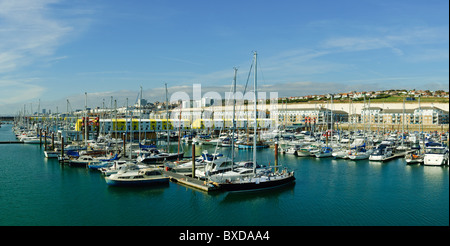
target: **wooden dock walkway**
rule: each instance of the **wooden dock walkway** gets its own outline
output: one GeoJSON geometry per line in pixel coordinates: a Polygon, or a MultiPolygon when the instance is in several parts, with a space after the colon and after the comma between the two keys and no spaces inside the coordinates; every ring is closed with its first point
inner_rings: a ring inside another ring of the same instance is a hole
{"type": "Polygon", "coordinates": [[[404,151],[397,153],[393,154],[393,155],[383,160],[383,161],[387,161],[397,158],[403,157],[407,154],[413,152],[414,152],[414,150],[410,150],[408,151],[404,151]]]}
{"type": "Polygon", "coordinates": [[[219,187],[209,184],[202,180],[183,175],[170,171],[163,170],[163,173],[169,177],[171,181],[185,185],[191,187],[207,192],[215,191],[219,190],[219,187]]]}

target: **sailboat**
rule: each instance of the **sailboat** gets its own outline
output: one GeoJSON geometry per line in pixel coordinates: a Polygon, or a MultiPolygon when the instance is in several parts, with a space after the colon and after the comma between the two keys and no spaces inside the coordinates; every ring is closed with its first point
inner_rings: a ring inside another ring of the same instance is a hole
{"type": "Polygon", "coordinates": [[[405,156],[405,160],[407,164],[414,164],[423,163],[424,161],[424,155],[420,154],[420,150],[416,150],[416,151],[410,153],[406,155],[405,156]]]}
{"type": "MultiPolygon", "coordinates": [[[[155,148],[151,148],[148,152],[144,153],[140,156],[137,157],[137,161],[140,162],[147,164],[151,164],[162,163],[166,161],[183,159],[184,155],[184,152],[179,153],[181,152],[173,153],[169,152],[170,144],[169,120],[168,107],[167,86],[167,84],[165,84],[166,96],[166,115],[167,143],[167,152],[163,152],[158,150],[155,148]]],[[[142,146],[140,143],[140,147],[142,146]]]]}
{"type": "MultiPolygon", "coordinates": [[[[243,171],[240,173],[244,174],[238,177],[235,176],[233,180],[227,179],[223,179],[218,182],[220,188],[226,191],[249,191],[273,188],[283,185],[289,184],[295,180],[294,171],[289,171],[285,169],[280,172],[278,170],[274,171],[270,169],[266,170],[268,171],[258,172],[256,171],[257,167],[256,149],[257,141],[256,135],[257,131],[257,111],[256,113],[257,105],[257,54],[258,53],[254,52],[254,89],[255,93],[254,104],[254,129],[255,135],[253,139],[253,151],[252,174],[249,175],[247,172],[243,171]]],[[[229,173],[225,172],[222,176],[227,177],[229,173]]],[[[237,173],[232,170],[228,172],[237,173]]],[[[232,154],[232,160],[234,157],[232,154]]]]}

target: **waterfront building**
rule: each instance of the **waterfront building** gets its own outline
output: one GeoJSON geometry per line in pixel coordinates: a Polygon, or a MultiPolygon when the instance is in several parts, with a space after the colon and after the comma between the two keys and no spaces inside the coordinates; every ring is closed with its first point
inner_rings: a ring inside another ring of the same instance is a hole
{"type": "MultiPolygon", "coordinates": [[[[282,126],[302,128],[314,125],[321,127],[330,127],[332,121],[334,129],[345,124],[352,125],[356,128],[367,127],[374,129],[401,129],[404,125],[406,130],[412,129],[417,130],[423,126],[425,130],[438,129],[448,129],[449,119],[448,107],[442,104],[435,105],[431,104],[426,104],[420,107],[408,103],[403,110],[403,104],[379,104],[373,103],[371,107],[356,103],[348,104],[338,103],[331,105],[324,104],[258,104],[257,116],[259,128],[268,129],[282,126]]],[[[230,106],[213,106],[206,107],[182,107],[169,109],[167,113],[165,109],[151,111],[147,108],[129,109],[124,108],[110,109],[103,109],[99,108],[91,109],[87,112],[79,111],[70,113],[47,115],[36,115],[29,117],[25,117],[29,124],[35,124],[42,129],[49,125],[60,125],[59,129],[72,129],[78,131],[82,130],[83,124],[83,116],[88,115],[91,120],[99,116],[98,125],[89,125],[89,132],[107,133],[112,132],[122,133],[131,132],[155,132],[171,130],[177,130],[181,126],[181,130],[202,129],[219,130],[225,128],[231,128],[233,112],[230,106]]],[[[247,129],[247,122],[252,122],[254,115],[253,105],[238,106],[235,113],[236,125],[237,129],[247,129]]],[[[254,128],[250,124],[250,129],[254,128]]]]}
{"type": "Polygon", "coordinates": [[[418,124],[420,121],[419,119],[423,117],[423,124],[426,125],[434,125],[445,124],[449,124],[449,112],[441,109],[437,107],[432,106],[430,107],[425,107],[417,108],[414,112],[414,123],[418,124]]]}
{"type": "Polygon", "coordinates": [[[310,124],[317,124],[322,125],[331,124],[331,120],[335,123],[344,122],[348,122],[349,118],[349,114],[347,112],[340,110],[332,110],[322,107],[316,108],[303,108],[289,109],[280,109],[274,112],[272,119],[277,121],[279,124],[288,126],[304,124],[303,125],[310,124]]]}
{"type": "Polygon", "coordinates": [[[391,125],[402,126],[400,125],[411,126],[421,124],[427,126],[436,126],[449,124],[449,112],[434,106],[428,106],[424,107],[419,107],[411,109],[403,109],[399,108],[391,109],[387,108],[385,109],[378,107],[366,107],[361,110],[361,114],[360,123],[374,124],[378,125],[383,124],[387,126],[393,126],[391,125]]]}

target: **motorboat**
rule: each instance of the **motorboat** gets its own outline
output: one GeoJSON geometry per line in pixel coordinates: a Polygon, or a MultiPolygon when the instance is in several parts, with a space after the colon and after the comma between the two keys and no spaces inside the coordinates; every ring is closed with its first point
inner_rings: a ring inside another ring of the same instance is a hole
{"type": "Polygon", "coordinates": [[[140,186],[144,185],[167,184],[169,181],[169,177],[168,177],[162,173],[161,169],[157,168],[148,168],[144,169],[140,169],[131,171],[121,172],[116,173],[106,177],[105,178],[107,184],[113,186],[140,186]]]}
{"type": "Polygon", "coordinates": [[[109,176],[113,174],[115,174],[119,172],[125,172],[133,170],[137,170],[147,168],[149,167],[146,165],[138,164],[126,161],[114,161],[113,165],[108,167],[99,168],[98,170],[100,170],[104,176],[109,176]]]}
{"type": "MultiPolygon", "coordinates": [[[[41,141],[39,137],[33,136],[23,136],[25,137],[21,137],[20,140],[21,141],[26,144],[37,144],[41,143],[41,141]]],[[[46,139],[42,139],[42,142],[46,141],[44,140],[46,139]]]]}
{"type": "MultiPolygon", "coordinates": [[[[179,161],[165,162],[164,166],[173,171],[179,173],[192,173],[192,160],[183,160],[179,161]]],[[[195,158],[195,167],[198,168],[203,169],[206,164],[211,162],[223,156],[223,154],[219,153],[210,154],[206,151],[204,151],[200,157],[195,158]]]]}
{"type": "Polygon", "coordinates": [[[311,145],[303,147],[298,150],[297,151],[297,156],[307,157],[308,156],[314,156],[316,152],[320,150],[320,147],[314,144],[311,144],[311,145]]]}
{"type": "Polygon", "coordinates": [[[105,168],[113,166],[113,165],[119,158],[118,159],[118,155],[116,152],[115,156],[109,159],[99,159],[99,162],[89,163],[88,164],[88,168],[91,169],[96,169],[105,168]]]}
{"type": "Polygon", "coordinates": [[[171,160],[178,160],[183,158],[184,154],[183,152],[179,153],[173,153],[161,152],[155,148],[150,150],[151,152],[146,154],[142,154],[142,155],[137,157],[137,161],[140,162],[147,164],[163,163],[163,162],[171,160]]]}
{"type": "Polygon", "coordinates": [[[89,155],[82,155],[77,158],[73,158],[69,160],[69,165],[74,166],[84,166],[84,167],[92,163],[100,163],[100,159],[94,158],[93,156],[89,155]]]}
{"type": "Polygon", "coordinates": [[[298,151],[301,149],[302,145],[296,145],[292,146],[288,147],[290,148],[285,149],[284,153],[287,154],[293,155],[297,156],[298,155],[298,151]]]}
{"type": "Polygon", "coordinates": [[[393,155],[393,151],[391,146],[390,145],[381,143],[381,145],[380,143],[371,155],[370,153],[369,160],[374,161],[383,161],[392,156],[393,155]]]}
{"type": "Polygon", "coordinates": [[[201,178],[205,178],[208,176],[223,172],[232,170],[233,165],[234,165],[233,161],[229,158],[220,158],[208,163],[203,167],[205,168],[199,168],[195,170],[195,176],[201,178]]]}
{"type": "Polygon", "coordinates": [[[435,143],[428,143],[425,149],[424,161],[424,165],[433,166],[439,166],[443,165],[448,164],[449,156],[449,152],[448,147],[441,145],[443,144],[435,143]]]}
{"type": "Polygon", "coordinates": [[[45,157],[48,158],[58,158],[59,154],[61,154],[61,151],[55,148],[54,150],[45,150],[44,153],[45,157]]]}

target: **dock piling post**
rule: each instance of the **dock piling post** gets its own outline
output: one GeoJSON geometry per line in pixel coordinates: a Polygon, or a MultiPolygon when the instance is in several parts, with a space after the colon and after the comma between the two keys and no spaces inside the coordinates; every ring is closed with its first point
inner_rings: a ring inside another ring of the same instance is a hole
{"type": "Polygon", "coordinates": [[[192,143],[192,178],[195,178],[195,145],[196,144],[192,143]]]}
{"type": "Polygon", "coordinates": [[[277,165],[278,167],[278,142],[275,142],[275,148],[274,146],[275,154],[275,167],[274,171],[277,172],[278,170],[277,165]]]}
{"type": "Polygon", "coordinates": [[[65,137],[61,136],[61,154],[62,160],[64,157],[64,138],[65,137]]]}
{"type": "Polygon", "coordinates": [[[47,131],[44,131],[44,135],[45,133],[44,138],[44,151],[48,150],[47,149],[47,131]]]}
{"type": "Polygon", "coordinates": [[[40,143],[40,147],[42,147],[42,130],[43,129],[39,128],[39,135],[40,143]]]}
{"type": "Polygon", "coordinates": [[[124,132],[122,136],[123,142],[123,156],[126,157],[126,135],[124,132]]]}

